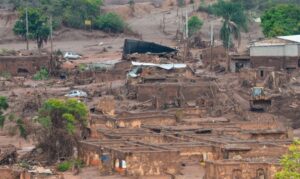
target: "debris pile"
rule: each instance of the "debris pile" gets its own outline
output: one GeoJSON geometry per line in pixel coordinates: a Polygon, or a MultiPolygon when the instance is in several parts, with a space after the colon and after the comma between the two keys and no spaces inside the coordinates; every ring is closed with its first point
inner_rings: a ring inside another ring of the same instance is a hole
{"type": "Polygon", "coordinates": [[[14,164],[17,160],[17,148],[15,146],[11,145],[5,145],[3,146],[4,145],[0,146],[0,165],[9,165],[14,164]]]}

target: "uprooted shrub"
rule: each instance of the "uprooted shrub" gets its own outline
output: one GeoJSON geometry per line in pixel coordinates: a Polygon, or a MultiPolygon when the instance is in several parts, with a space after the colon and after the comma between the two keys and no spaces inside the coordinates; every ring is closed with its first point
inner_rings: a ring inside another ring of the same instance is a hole
{"type": "Polygon", "coordinates": [[[38,145],[37,147],[42,149],[44,155],[48,163],[52,163],[62,158],[70,158],[73,154],[74,150],[77,146],[80,139],[80,132],[86,129],[87,121],[87,116],[88,112],[87,108],[85,104],[75,99],[62,100],[60,99],[49,99],[44,103],[42,107],[39,111],[38,121],[41,125],[41,129],[38,133],[38,145]]]}

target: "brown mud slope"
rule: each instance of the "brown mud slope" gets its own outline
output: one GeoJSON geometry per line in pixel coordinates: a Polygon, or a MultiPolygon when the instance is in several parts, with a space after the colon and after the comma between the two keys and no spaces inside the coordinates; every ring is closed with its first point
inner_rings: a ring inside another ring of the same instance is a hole
{"type": "Polygon", "coordinates": [[[14,34],[12,30],[15,23],[18,17],[16,13],[4,10],[0,10],[0,43],[3,43],[15,40],[16,36],[14,34]]]}

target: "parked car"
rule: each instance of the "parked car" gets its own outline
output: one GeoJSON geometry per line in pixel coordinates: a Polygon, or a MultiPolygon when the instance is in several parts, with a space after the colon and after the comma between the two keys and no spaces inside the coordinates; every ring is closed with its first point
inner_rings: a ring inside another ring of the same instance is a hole
{"type": "Polygon", "coordinates": [[[87,93],[83,91],[79,90],[72,90],[64,96],[69,97],[87,97],[87,93]]]}
{"type": "Polygon", "coordinates": [[[64,58],[67,59],[78,59],[82,57],[78,54],[73,52],[67,52],[64,54],[64,58]]]}

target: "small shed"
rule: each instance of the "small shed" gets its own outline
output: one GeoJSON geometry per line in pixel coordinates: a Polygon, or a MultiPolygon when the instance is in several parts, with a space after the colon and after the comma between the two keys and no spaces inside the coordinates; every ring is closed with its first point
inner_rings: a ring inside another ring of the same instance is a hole
{"type": "Polygon", "coordinates": [[[252,67],[250,65],[250,56],[248,55],[233,55],[235,56],[231,56],[231,61],[230,68],[232,72],[241,72],[239,71],[244,68],[248,68],[252,67]]]}

